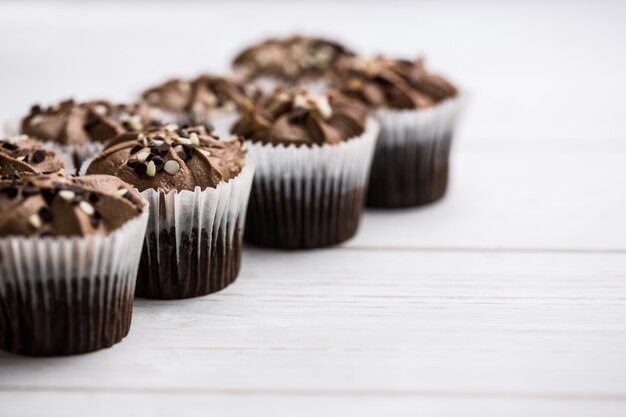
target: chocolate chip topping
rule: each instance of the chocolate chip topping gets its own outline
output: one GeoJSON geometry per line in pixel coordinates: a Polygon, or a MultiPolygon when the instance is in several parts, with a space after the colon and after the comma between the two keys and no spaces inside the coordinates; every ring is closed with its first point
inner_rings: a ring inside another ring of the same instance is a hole
{"type": "Polygon", "coordinates": [[[173,79],[144,92],[142,97],[150,105],[166,111],[178,113],[187,113],[191,116],[190,120],[196,120],[200,117],[205,117],[209,111],[214,110],[236,111],[260,97],[261,93],[260,89],[250,82],[241,77],[223,77],[208,75],[203,75],[192,80],[173,79]]]}
{"type": "Polygon", "coordinates": [[[353,52],[336,42],[324,39],[297,35],[285,38],[278,38],[270,39],[250,47],[241,52],[233,61],[233,67],[238,71],[251,78],[266,76],[279,78],[290,82],[321,77],[325,76],[337,61],[342,57],[354,55],[353,52]]]}
{"type": "Polygon", "coordinates": [[[244,165],[245,153],[239,141],[221,141],[207,133],[204,127],[199,127],[179,129],[175,124],[146,130],[141,133],[123,134],[116,138],[93,161],[87,169],[87,174],[108,174],[113,175],[133,185],[141,191],[148,189],[161,189],[166,192],[173,190],[193,190],[197,185],[201,188],[214,187],[222,181],[226,181],[238,175],[244,165]]]}
{"type": "Polygon", "coordinates": [[[128,221],[140,215],[146,201],[127,184],[112,176],[100,175],[81,177],[70,177],[57,174],[50,175],[22,174],[16,178],[12,176],[4,176],[0,178],[0,236],[50,236],[54,237],[69,236],[85,236],[93,234],[107,234],[120,227],[128,221]],[[119,190],[125,190],[122,196],[119,190]]]}
{"type": "Polygon", "coordinates": [[[345,94],[358,99],[373,107],[385,107],[399,109],[412,109],[429,107],[438,102],[457,95],[457,89],[450,83],[439,76],[430,74],[425,71],[423,59],[419,59],[414,62],[403,60],[398,60],[381,57],[370,59],[353,57],[341,59],[337,66],[335,86],[345,94]]]}
{"type": "Polygon", "coordinates": [[[360,135],[364,132],[368,115],[367,108],[362,104],[335,91],[330,91],[320,95],[311,95],[302,89],[291,89],[279,88],[269,97],[261,101],[252,109],[244,113],[240,119],[233,128],[233,132],[253,141],[276,144],[290,144],[310,146],[314,144],[334,144],[345,141],[360,135]]]}
{"type": "Polygon", "coordinates": [[[40,142],[25,135],[15,137],[0,139],[0,176],[13,174],[13,171],[45,174],[58,172],[64,169],[64,165],[54,152],[42,146],[40,142]]]}
{"type": "Polygon", "coordinates": [[[144,126],[154,121],[153,113],[147,106],[134,104],[114,104],[107,101],[93,101],[78,103],[73,100],[68,100],[46,108],[37,105],[32,107],[30,113],[22,119],[21,132],[44,141],[52,141],[64,145],[77,145],[95,142],[105,142],[121,133],[141,130],[144,126]]]}

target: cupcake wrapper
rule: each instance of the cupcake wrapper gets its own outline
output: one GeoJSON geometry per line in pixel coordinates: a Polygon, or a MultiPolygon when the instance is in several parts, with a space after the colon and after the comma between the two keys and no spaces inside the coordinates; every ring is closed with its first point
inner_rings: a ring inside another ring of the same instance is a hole
{"type": "Polygon", "coordinates": [[[222,182],[215,188],[208,188],[201,190],[199,186],[193,191],[170,192],[166,194],[156,190],[147,190],[140,193],[150,202],[150,216],[139,269],[136,296],[159,299],[180,299],[205,295],[223,289],[235,280],[239,271],[241,262],[242,240],[246,210],[254,172],[254,167],[245,166],[239,175],[227,182],[222,182]]]}
{"type": "Polygon", "coordinates": [[[39,356],[65,355],[83,353],[108,347],[118,342],[127,335],[130,327],[135,286],[142,241],[148,218],[147,207],[142,215],[106,236],[97,235],[80,238],[68,238],[8,237],[0,239],[0,348],[14,353],[39,356]]]}
{"type": "Polygon", "coordinates": [[[443,197],[447,188],[450,150],[455,127],[463,106],[460,98],[447,100],[429,109],[411,110],[401,110],[379,109],[375,111],[375,115],[382,125],[374,155],[367,197],[367,205],[371,207],[410,207],[431,203],[443,197]]]}
{"type": "Polygon", "coordinates": [[[258,245],[288,249],[300,249],[330,246],[347,240],[356,233],[362,212],[370,165],[379,126],[375,120],[369,119],[364,133],[360,136],[338,144],[307,147],[286,146],[246,142],[250,156],[257,168],[248,210],[245,235],[246,240],[258,245]]]}

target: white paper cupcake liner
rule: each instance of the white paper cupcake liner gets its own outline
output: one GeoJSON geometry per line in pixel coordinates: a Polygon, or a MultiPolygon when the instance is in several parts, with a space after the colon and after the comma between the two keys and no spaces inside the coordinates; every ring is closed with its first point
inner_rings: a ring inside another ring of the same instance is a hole
{"type": "Polygon", "coordinates": [[[247,163],[238,176],[228,181],[218,184],[216,188],[208,188],[201,190],[199,186],[193,191],[172,191],[166,194],[162,191],[146,190],[140,194],[150,203],[150,218],[147,229],[138,278],[137,295],[142,297],[164,299],[176,299],[200,296],[221,290],[234,281],[239,271],[241,259],[242,239],[247,205],[255,169],[247,163]]]}
{"type": "Polygon", "coordinates": [[[259,245],[289,249],[309,248],[329,246],[347,240],[356,233],[362,210],[372,156],[379,129],[378,122],[370,118],[363,135],[335,145],[290,146],[246,142],[250,157],[256,165],[256,172],[246,224],[246,240],[259,245]]]}
{"type": "Polygon", "coordinates": [[[382,124],[373,160],[367,201],[367,205],[373,207],[404,207],[417,206],[438,200],[444,195],[447,187],[450,148],[455,128],[464,105],[463,98],[446,99],[432,108],[412,110],[376,109],[374,115],[382,124]]]}
{"type": "Polygon", "coordinates": [[[142,214],[108,235],[95,235],[84,237],[41,238],[37,237],[6,237],[0,239],[0,347],[11,352],[32,355],[66,355],[92,351],[111,346],[127,335],[130,327],[135,286],[144,233],[148,219],[148,207],[142,214]]]}

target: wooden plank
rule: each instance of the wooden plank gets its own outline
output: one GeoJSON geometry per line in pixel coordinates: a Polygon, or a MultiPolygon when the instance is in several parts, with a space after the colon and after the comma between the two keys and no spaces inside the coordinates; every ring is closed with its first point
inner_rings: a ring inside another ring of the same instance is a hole
{"type": "Polygon", "coordinates": [[[462,416],[478,416],[539,417],[566,416],[570,417],[607,416],[622,417],[626,409],[623,402],[611,400],[595,400],[583,399],[572,401],[551,398],[531,399],[509,398],[472,398],[448,396],[418,396],[412,397],[396,396],[389,398],[374,395],[355,398],[338,396],[294,395],[287,396],[241,392],[228,394],[220,393],[201,395],[160,392],[156,395],[129,392],[112,394],[96,392],[79,395],[72,392],[45,392],[27,393],[19,392],[0,392],[3,413],[15,417],[40,417],[43,409],[48,417],[66,417],[70,415],[83,415],[87,409],[90,417],[110,417],[112,412],[117,417],[185,416],[190,417],[211,415],[245,416],[256,415],[281,417],[306,416],[344,417],[349,414],[364,417],[394,416],[399,417],[414,417],[417,413],[435,417],[442,416],[458,416],[462,409],[462,416]]]}
{"type": "Polygon", "coordinates": [[[372,395],[409,396],[519,397],[538,400],[545,396],[561,400],[626,401],[626,366],[622,360],[626,350],[625,256],[613,254],[463,253],[426,253],[406,251],[370,251],[346,250],[286,254],[260,250],[247,250],[243,274],[236,285],[214,296],[184,301],[160,302],[138,300],[132,333],[123,344],[96,354],[56,359],[29,359],[0,354],[0,392],[50,389],[80,393],[86,390],[160,395],[162,391],[203,395],[226,391],[275,395],[309,395],[359,397],[372,395]]]}
{"type": "Polygon", "coordinates": [[[347,243],[348,247],[374,248],[383,247],[438,249],[500,250],[505,249],[528,250],[571,250],[626,251],[626,192],[626,153],[576,155],[565,153],[527,154],[506,154],[498,152],[466,152],[453,157],[452,176],[448,195],[440,202],[423,208],[402,210],[368,210],[357,238],[347,243]]]}

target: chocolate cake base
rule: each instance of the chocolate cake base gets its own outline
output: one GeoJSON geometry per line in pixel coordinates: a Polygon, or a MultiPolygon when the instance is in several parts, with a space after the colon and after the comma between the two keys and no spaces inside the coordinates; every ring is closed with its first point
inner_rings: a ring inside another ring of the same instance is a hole
{"type": "Polygon", "coordinates": [[[129,332],[132,316],[133,296],[133,286],[128,284],[130,277],[105,277],[98,278],[77,278],[70,281],[52,280],[34,283],[26,281],[22,290],[11,282],[4,283],[4,291],[0,298],[0,348],[16,354],[39,356],[61,356],[89,352],[109,347],[123,339],[129,332]]]}
{"type": "Polygon", "coordinates": [[[308,180],[306,184],[265,181],[254,179],[248,207],[245,235],[245,241],[261,246],[288,249],[305,249],[325,247],[343,242],[354,236],[357,231],[364,204],[365,192],[360,188],[345,192],[340,192],[333,181],[316,183],[308,180]],[[297,190],[303,191],[310,197],[305,200],[297,190]]]}
{"type": "Polygon", "coordinates": [[[428,204],[436,201],[443,197],[446,191],[448,182],[449,162],[452,134],[427,142],[416,141],[409,146],[386,146],[383,140],[379,141],[374,155],[367,195],[367,207],[391,208],[412,207],[428,204]]]}
{"type": "Polygon", "coordinates": [[[176,240],[176,229],[163,229],[158,233],[148,233],[145,240],[138,273],[136,292],[136,296],[154,299],[181,299],[201,296],[220,291],[235,281],[241,267],[242,233],[237,227],[232,238],[228,238],[225,232],[216,233],[212,240],[208,231],[195,228],[189,233],[182,233],[179,247],[176,240]]]}

